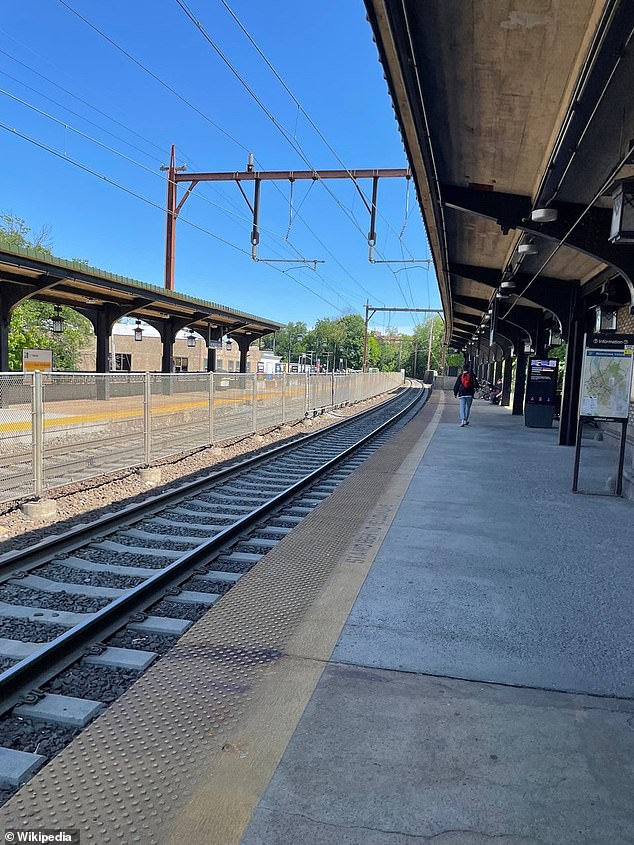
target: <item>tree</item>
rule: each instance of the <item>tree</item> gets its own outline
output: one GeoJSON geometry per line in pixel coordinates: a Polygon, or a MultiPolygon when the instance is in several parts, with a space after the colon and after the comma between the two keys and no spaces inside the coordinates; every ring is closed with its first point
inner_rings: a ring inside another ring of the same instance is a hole
{"type": "Polygon", "coordinates": [[[276,333],[275,340],[275,347],[276,353],[289,363],[301,356],[306,350],[306,346],[305,339],[308,333],[308,329],[306,323],[299,321],[297,322],[290,322],[283,328],[276,333]],[[302,340],[297,340],[301,336],[302,340]]]}
{"type": "MultiPolygon", "coordinates": [[[[64,331],[60,334],[52,333],[52,320],[55,309],[53,304],[28,299],[12,310],[9,332],[9,367],[13,370],[22,370],[22,352],[23,348],[50,349],[53,353],[53,366],[59,370],[77,370],[81,349],[86,346],[93,332],[90,321],[71,308],[63,306],[60,313],[64,321],[64,331]]],[[[38,235],[30,237],[31,230],[23,220],[7,212],[0,214],[0,237],[8,248],[35,248],[47,255],[52,255],[50,243],[50,228],[44,227],[38,235]]]]}
{"type": "Polygon", "coordinates": [[[52,304],[30,300],[17,307],[12,314],[9,336],[9,367],[13,370],[22,370],[22,352],[23,348],[50,349],[53,354],[53,367],[58,370],[77,370],[81,351],[85,347],[87,339],[93,331],[89,321],[73,309],[66,307],[61,307],[61,315],[64,321],[64,331],[60,334],[52,333],[52,319],[55,308],[52,304]]]}

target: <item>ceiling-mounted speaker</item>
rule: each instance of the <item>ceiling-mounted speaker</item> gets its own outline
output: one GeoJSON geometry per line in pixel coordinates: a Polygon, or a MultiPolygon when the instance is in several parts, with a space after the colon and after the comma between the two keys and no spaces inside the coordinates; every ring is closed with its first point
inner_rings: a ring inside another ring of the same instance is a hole
{"type": "Polygon", "coordinates": [[[542,208],[538,209],[534,209],[531,213],[530,217],[532,222],[543,223],[553,222],[557,220],[558,216],[558,212],[556,209],[548,208],[542,208]]]}
{"type": "Polygon", "coordinates": [[[519,255],[535,255],[539,253],[538,247],[534,244],[520,244],[517,249],[519,255]]]}

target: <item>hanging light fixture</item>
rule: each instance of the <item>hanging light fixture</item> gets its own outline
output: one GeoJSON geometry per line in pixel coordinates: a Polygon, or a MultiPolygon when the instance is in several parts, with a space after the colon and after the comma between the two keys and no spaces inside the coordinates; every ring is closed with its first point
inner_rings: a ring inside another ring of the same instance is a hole
{"type": "Polygon", "coordinates": [[[187,346],[190,348],[195,348],[196,346],[196,338],[192,328],[191,330],[190,328],[190,332],[187,337],[187,346]]]}
{"type": "Polygon", "coordinates": [[[228,339],[226,343],[226,347],[227,351],[231,351],[233,344],[232,340],[230,339],[228,339]]]}
{"type": "Polygon", "coordinates": [[[137,318],[134,333],[134,340],[137,342],[141,342],[143,339],[143,329],[141,325],[141,321],[137,318]]]}
{"type": "Polygon", "coordinates": [[[51,328],[54,333],[62,333],[64,330],[64,319],[61,312],[61,305],[56,305],[54,309],[54,313],[51,320],[51,328]]]}
{"type": "Polygon", "coordinates": [[[634,243],[634,180],[619,181],[612,194],[613,204],[611,229],[609,237],[610,243],[634,243]]]}

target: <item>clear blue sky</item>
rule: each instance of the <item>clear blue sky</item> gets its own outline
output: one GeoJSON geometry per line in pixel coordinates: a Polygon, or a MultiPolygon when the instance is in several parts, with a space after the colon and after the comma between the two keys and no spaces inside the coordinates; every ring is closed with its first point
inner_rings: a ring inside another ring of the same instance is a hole
{"type": "MultiPolygon", "coordinates": [[[[179,162],[192,170],[245,170],[248,150],[254,151],[258,169],[307,169],[307,164],[215,52],[175,0],[143,2],[67,0],[68,4],[198,109],[197,113],[56,0],[6,4],[0,24],[0,89],[55,117],[57,123],[1,93],[0,122],[144,197],[159,209],[0,128],[4,167],[1,209],[23,218],[35,231],[50,224],[54,254],[85,259],[95,266],[153,284],[163,285],[165,174],[158,172],[174,142],[179,162]],[[73,132],[75,128],[113,150],[107,150],[73,132]]],[[[250,260],[250,213],[235,184],[199,186],[185,204],[177,230],[176,290],[284,322],[302,320],[310,324],[320,317],[361,310],[367,296],[374,305],[439,307],[435,274],[424,265],[370,265],[367,258],[368,215],[350,180],[324,185],[296,181],[294,191],[295,216],[289,233],[289,183],[264,183],[262,192],[260,257],[324,259],[317,272],[295,265],[255,263],[250,260]]],[[[323,0],[317,5],[288,0],[226,0],[338,156],[323,142],[231,17],[221,0],[186,0],[189,7],[278,123],[295,139],[307,161],[316,168],[346,168],[406,167],[405,155],[362,0],[323,0]]],[[[383,258],[428,257],[428,247],[412,185],[409,194],[409,215],[405,232],[406,181],[382,180],[379,190],[378,248],[383,258]]],[[[395,314],[390,325],[412,330],[412,318],[395,314]]],[[[382,329],[390,318],[378,315],[372,325],[382,329]]]]}

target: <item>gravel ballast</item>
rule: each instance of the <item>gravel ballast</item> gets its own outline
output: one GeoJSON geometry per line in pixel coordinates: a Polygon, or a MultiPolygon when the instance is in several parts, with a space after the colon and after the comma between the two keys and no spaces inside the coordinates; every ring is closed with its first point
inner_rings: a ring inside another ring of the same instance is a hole
{"type": "MultiPolygon", "coordinates": [[[[305,433],[326,427],[383,402],[392,396],[385,394],[354,405],[326,412],[320,416],[273,428],[267,432],[221,443],[189,453],[178,455],[168,460],[156,462],[152,465],[161,469],[162,479],[161,484],[151,488],[142,481],[136,469],[122,471],[59,487],[47,493],[47,497],[56,500],[58,515],[54,523],[57,531],[64,530],[149,497],[180,480],[185,481],[208,474],[209,470],[216,471],[259,451],[268,450],[271,446],[300,439],[305,433]]],[[[50,536],[50,521],[31,521],[19,509],[20,500],[0,503],[0,546],[0,555],[16,549],[26,548],[50,536]]],[[[187,522],[182,514],[176,521],[187,522]]]]}

